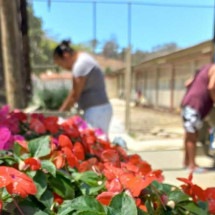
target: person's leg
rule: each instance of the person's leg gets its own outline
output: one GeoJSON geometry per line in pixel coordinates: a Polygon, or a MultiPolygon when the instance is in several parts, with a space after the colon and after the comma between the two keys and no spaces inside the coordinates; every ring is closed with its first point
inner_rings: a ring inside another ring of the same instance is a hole
{"type": "Polygon", "coordinates": [[[197,166],[196,161],[195,163],[196,151],[197,136],[198,138],[197,133],[198,132],[193,133],[185,132],[185,136],[184,140],[185,144],[185,158],[184,162],[187,167],[192,170],[193,168],[194,170],[197,166]]]}
{"type": "Polygon", "coordinates": [[[185,132],[184,137],[184,165],[185,167],[190,169],[190,170],[194,169],[199,166],[195,163],[196,152],[196,147],[198,136],[198,129],[200,129],[202,124],[202,120],[201,120],[200,116],[196,110],[188,106],[187,106],[182,109],[182,117],[183,119],[185,132]]]}
{"type": "Polygon", "coordinates": [[[100,128],[104,132],[107,134],[108,134],[109,127],[112,116],[112,106],[109,104],[104,104],[106,105],[102,105],[93,107],[87,109],[84,114],[84,118],[92,127],[96,128],[100,128]]]}

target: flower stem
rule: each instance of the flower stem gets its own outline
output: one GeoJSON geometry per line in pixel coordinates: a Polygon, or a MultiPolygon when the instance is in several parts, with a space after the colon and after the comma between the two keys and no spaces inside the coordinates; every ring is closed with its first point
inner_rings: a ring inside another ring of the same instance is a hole
{"type": "Polygon", "coordinates": [[[20,207],[18,205],[14,197],[12,196],[14,203],[21,215],[25,215],[22,211],[20,207]]]}

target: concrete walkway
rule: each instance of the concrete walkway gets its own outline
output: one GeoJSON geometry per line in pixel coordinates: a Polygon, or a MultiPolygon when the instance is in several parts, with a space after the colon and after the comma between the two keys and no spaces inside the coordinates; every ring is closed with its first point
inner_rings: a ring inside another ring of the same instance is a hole
{"type": "MultiPolygon", "coordinates": [[[[183,142],[182,138],[164,139],[159,139],[161,138],[150,140],[138,141],[133,138],[127,133],[125,129],[124,120],[121,116],[125,116],[120,112],[124,111],[123,107],[124,103],[115,99],[111,101],[114,111],[114,115],[111,123],[109,135],[112,141],[117,137],[123,138],[127,144],[127,152],[130,154],[138,153],[142,158],[142,159],[147,161],[151,165],[153,169],[162,169],[165,179],[165,183],[168,183],[179,186],[182,183],[175,178],[179,177],[183,177],[187,178],[189,174],[189,171],[183,168],[182,164],[183,158],[183,142]],[[121,102],[121,106],[119,106],[120,102],[121,102]]],[[[209,168],[206,173],[200,174],[195,173],[193,176],[193,182],[197,184],[202,188],[213,187],[215,186],[215,171],[212,167],[214,161],[203,153],[202,149],[199,144],[197,152],[197,163],[201,166],[209,168]]]]}

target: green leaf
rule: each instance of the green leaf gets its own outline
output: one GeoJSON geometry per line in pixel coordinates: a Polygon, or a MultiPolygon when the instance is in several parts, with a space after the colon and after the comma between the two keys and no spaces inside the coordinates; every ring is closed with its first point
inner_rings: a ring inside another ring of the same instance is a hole
{"type": "Polygon", "coordinates": [[[53,191],[65,199],[73,199],[75,196],[74,186],[73,185],[70,180],[69,180],[62,175],[57,173],[56,176],[57,177],[50,177],[49,180],[49,184],[53,191]]]}
{"type": "MultiPolygon", "coordinates": [[[[19,204],[20,209],[22,210],[23,214],[28,215],[49,215],[49,214],[43,211],[31,201],[28,199],[26,199],[20,203],[19,204]]],[[[20,214],[18,210],[16,209],[14,214],[20,214]]]]}
{"type": "Polygon", "coordinates": [[[204,210],[198,206],[193,202],[188,202],[190,203],[183,204],[183,205],[182,207],[186,210],[193,214],[194,215],[208,215],[208,212],[205,210],[204,210]]]}
{"type": "Polygon", "coordinates": [[[110,207],[111,207],[121,212],[121,215],[137,215],[137,208],[135,203],[133,199],[134,198],[132,198],[126,194],[124,193],[120,193],[122,194],[119,194],[113,197],[112,202],[111,200],[110,207]]]}
{"type": "Polygon", "coordinates": [[[189,196],[182,192],[183,191],[178,190],[171,192],[169,195],[169,200],[171,200],[175,202],[176,204],[180,202],[187,201],[189,200],[189,196]]]}
{"type": "MultiPolygon", "coordinates": [[[[88,211],[104,213],[105,215],[105,210],[103,206],[94,198],[90,196],[83,196],[76,198],[73,200],[72,199],[71,207],[75,210],[77,210],[77,212],[81,212],[88,211]]],[[[131,213],[130,215],[132,215],[131,213]]]]}
{"type": "Polygon", "coordinates": [[[32,157],[36,157],[39,158],[47,155],[50,154],[51,149],[50,146],[50,140],[49,136],[41,136],[41,137],[34,139],[29,142],[28,147],[32,157]]]}
{"type": "Polygon", "coordinates": [[[37,192],[36,196],[39,200],[40,198],[43,194],[45,191],[47,187],[47,179],[45,173],[44,173],[41,171],[37,171],[36,174],[33,179],[35,184],[37,188],[37,192]]]}
{"type": "Polygon", "coordinates": [[[138,215],[147,215],[149,214],[145,212],[138,208],[137,207],[138,215]]]}
{"type": "Polygon", "coordinates": [[[55,178],[56,174],[56,167],[55,166],[51,161],[47,160],[43,160],[41,163],[42,165],[42,169],[44,169],[48,172],[51,173],[55,178]]]}
{"type": "Polygon", "coordinates": [[[68,215],[70,212],[74,211],[74,208],[70,207],[72,206],[72,200],[65,200],[61,206],[59,208],[58,215],[68,215]]]}
{"type": "Polygon", "coordinates": [[[121,212],[114,209],[110,207],[105,207],[106,211],[106,214],[109,215],[121,215],[121,212]]]}
{"type": "Polygon", "coordinates": [[[162,183],[161,183],[157,181],[153,181],[152,184],[153,186],[157,188],[157,190],[158,190],[162,192],[167,194],[167,195],[172,192],[173,192],[173,187],[175,191],[176,190],[179,190],[179,188],[173,185],[162,183]]]}
{"type": "Polygon", "coordinates": [[[98,186],[98,181],[101,181],[102,180],[101,176],[100,176],[94,172],[92,171],[85,171],[87,172],[79,173],[73,173],[73,176],[76,181],[82,181],[91,186],[98,186]]]}
{"type": "Polygon", "coordinates": [[[13,152],[16,156],[20,157],[22,147],[17,143],[15,142],[13,146],[13,152]]]}
{"type": "Polygon", "coordinates": [[[82,212],[78,212],[77,215],[106,215],[106,214],[102,212],[90,211],[84,211],[82,212]]]}
{"type": "Polygon", "coordinates": [[[154,214],[154,210],[152,206],[152,203],[150,199],[148,199],[145,201],[145,205],[149,214],[154,214]]]}
{"type": "Polygon", "coordinates": [[[53,203],[53,198],[54,200],[52,192],[50,190],[46,189],[46,190],[43,194],[40,199],[40,202],[46,206],[46,208],[50,209],[53,203]]]}

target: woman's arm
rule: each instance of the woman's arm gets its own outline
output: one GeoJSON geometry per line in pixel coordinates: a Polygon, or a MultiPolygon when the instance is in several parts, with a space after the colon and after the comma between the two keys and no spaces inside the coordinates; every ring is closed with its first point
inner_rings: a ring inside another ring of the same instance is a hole
{"type": "Polygon", "coordinates": [[[185,87],[188,88],[192,83],[194,79],[195,78],[191,77],[189,79],[185,81],[185,87]]]}
{"type": "Polygon", "coordinates": [[[73,90],[72,88],[68,95],[59,109],[59,111],[65,111],[70,109],[78,100],[79,99],[82,92],[86,83],[86,77],[84,76],[80,77],[73,77],[73,90]]]}

